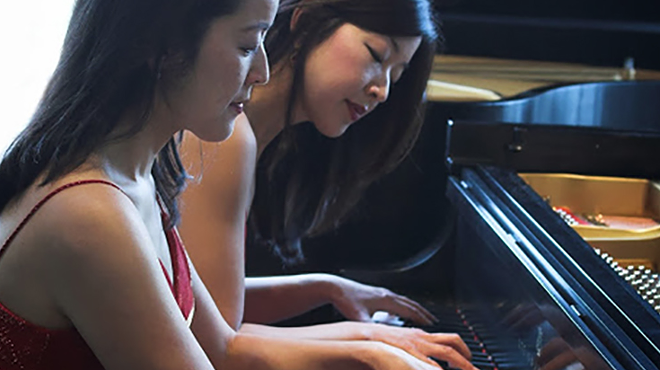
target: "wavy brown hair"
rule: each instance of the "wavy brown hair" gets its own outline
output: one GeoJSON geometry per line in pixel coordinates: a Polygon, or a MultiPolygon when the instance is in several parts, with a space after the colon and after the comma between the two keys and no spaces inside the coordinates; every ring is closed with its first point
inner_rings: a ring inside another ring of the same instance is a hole
{"type": "MultiPolygon", "coordinates": [[[[140,131],[151,111],[158,80],[161,76],[165,86],[171,86],[182,78],[194,63],[204,36],[213,20],[236,12],[241,0],[77,0],[75,4],[58,64],[35,113],[26,127],[12,143],[0,163],[0,212],[12,201],[21,196],[41,175],[45,176],[41,186],[50,183],[80,166],[93,151],[112,141],[128,137],[140,131]],[[137,110],[142,120],[115,138],[110,134],[116,129],[121,116],[130,110],[137,110]]],[[[184,187],[186,175],[179,159],[176,139],[172,138],[159,154],[152,171],[157,188],[171,216],[173,226],[178,220],[176,197],[184,187]]]]}
{"type": "Polygon", "coordinates": [[[410,151],[419,133],[423,120],[423,97],[436,49],[440,39],[436,19],[429,0],[282,0],[278,14],[266,40],[266,47],[271,65],[293,62],[293,82],[290,90],[284,131],[265,149],[258,162],[255,198],[251,209],[249,226],[258,243],[268,245],[288,263],[302,260],[301,239],[330,231],[340,224],[368,186],[377,179],[395,168],[410,151]],[[422,40],[406,71],[392,89],[388,100],[347,130],[340,138],[333,139],[322,136],[310,123],[292,125],[291,118],[294,102],[304,92],[302,88],[305,63],[310,52],[329,37],[342,25],[348,22],[362,29],[384,35],[395,37],[421,36],[422,40]],[[303,8],[295,27],[291,30],[290,23],[296,8],[303,8]]]}

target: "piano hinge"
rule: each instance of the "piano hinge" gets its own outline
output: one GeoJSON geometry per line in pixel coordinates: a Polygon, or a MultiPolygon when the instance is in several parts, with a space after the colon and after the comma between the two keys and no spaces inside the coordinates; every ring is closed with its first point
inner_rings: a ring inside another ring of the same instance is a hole
{"type": "Polygon", "coordinates": [[[507,146],[508,150],[514,153],[517,153],[522,151],[523,150],[524,142],[522,135],[523,132],[527,132],[525,128],[518,127],[514,127],[513,130],[513,135],[511,143],[507,146]]]}

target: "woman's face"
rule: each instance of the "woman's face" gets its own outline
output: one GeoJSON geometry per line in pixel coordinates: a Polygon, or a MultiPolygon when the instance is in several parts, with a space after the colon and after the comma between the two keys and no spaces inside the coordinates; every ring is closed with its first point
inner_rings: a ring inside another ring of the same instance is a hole
{"type": "Polygon", "coordinates": [[[220,18],[212,22],[202,42],[195,64],[190,72],[183,80],[181,87],[168,94],[167,101],[173,118],[201,139],[208,141],[222,141],[231,135],[235,118],[242,112],[243,105],[250,98],[252,86],[256,84],[265,84],[269,78],[268,65],[263,43],[266,32],[272,24],[277,10],[278,0],[242,0],[238,10],[234,13],[220,18]]]}
{"type": "Polygon", "coordinates": [[[363,30],[351,24],[346,23],[338,28],[330,37],[309,53],[305,66],[303,93],[297,105],[297,121],[312,121],[320,133],[328,137],[337,137],[343,134],[350,125],[373,110],[379,104],[387,99],[391,88],[401,76],[421,42],[421,37],[391,37],[363,30]]]}

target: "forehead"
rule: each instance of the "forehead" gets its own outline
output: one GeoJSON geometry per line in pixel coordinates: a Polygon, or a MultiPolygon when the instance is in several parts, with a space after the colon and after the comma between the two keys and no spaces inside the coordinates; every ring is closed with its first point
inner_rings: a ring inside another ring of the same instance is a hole
{"type": "Polygon", "coordinates": [[[397,57],[407,61],[411,59],[420,44],[422,39],[421,36],[391,36],[363,29],[350,23],[346,23],[338,29],[338,32],[344,32],[345,36],[355,41],[362,42],[369,41],[376,42],[382,45],[386,45],[391,49],[392,57],[397,57]]]}
{"type": "Polygon", "coordinates": [[[233,20],[241,23],[262,22],[267,22],[268,25],[271,25],[277,11],[279,0],[239,0],[239,5],[237,9],[234,13],[227,16],[227,20],[233,20]]]}

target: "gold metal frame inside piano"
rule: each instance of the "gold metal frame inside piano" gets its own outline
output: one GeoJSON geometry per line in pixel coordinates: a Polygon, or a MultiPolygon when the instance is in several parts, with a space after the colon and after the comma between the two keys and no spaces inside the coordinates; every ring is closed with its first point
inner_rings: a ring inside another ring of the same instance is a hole
{"type": "Polygon", "coordinates": [[[615,258],[620,265],[645,265],[657,272],[660,265],[660,205],[660,183],[642,179],[588,176],[565,174],[520,174],[522,178],[553,207],[566,207],[573,213],[597,218],[601,215],[621,216],[652,220],[656,222],[649,222],[649,227],[633,228],[626,228],[601,225],[571,225],[588,243],[615,258]]]}

